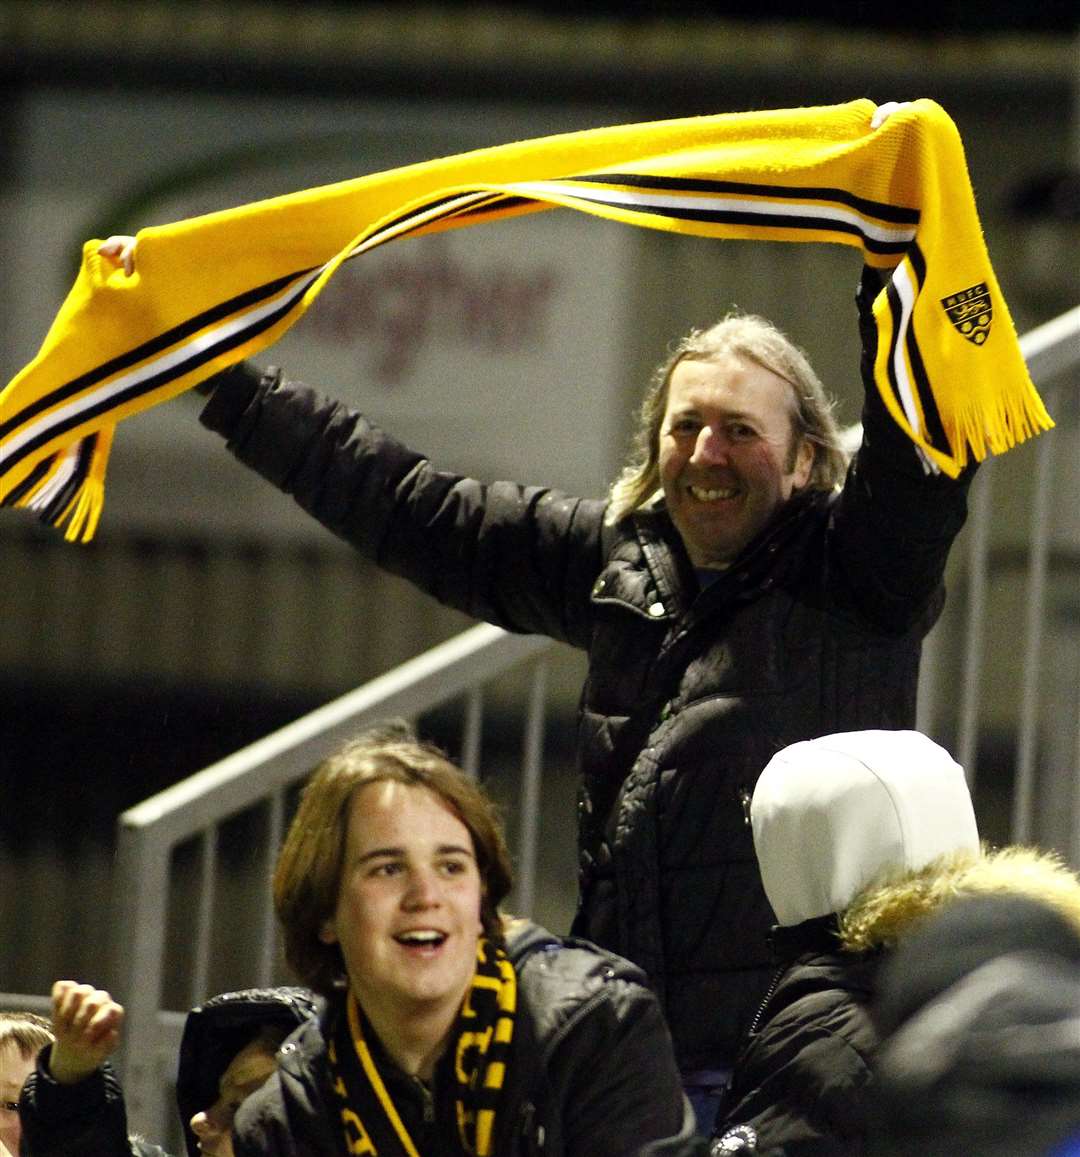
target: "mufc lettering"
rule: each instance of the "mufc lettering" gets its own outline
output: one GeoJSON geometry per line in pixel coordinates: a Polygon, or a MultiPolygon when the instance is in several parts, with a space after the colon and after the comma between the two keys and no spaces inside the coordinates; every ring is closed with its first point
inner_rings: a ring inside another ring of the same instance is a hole
{"type": "Polygon", "coordinates": [[[941,303],[954,327],[967,340],[979,346],[983,345],[989,336],[992,319],[992,307],[988,285],[984,282],[941,298],[941,303]]]}

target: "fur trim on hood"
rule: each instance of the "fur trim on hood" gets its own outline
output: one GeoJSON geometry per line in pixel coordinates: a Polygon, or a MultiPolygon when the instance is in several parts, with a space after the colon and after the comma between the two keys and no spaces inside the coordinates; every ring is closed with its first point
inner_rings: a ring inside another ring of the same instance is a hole
{"type": "Polygon", "coordinates": [[[921,920],[961,897],[1011,894],[1044,902],[1064,916],[1080,932],[1080,880],[1056,854],[1018,845],[994,850],[985,846],[981,855],[965,851],[943,856],[916,870],[892,874],[862,890],[839,917],[839,940],[845,951],[861,952],[892,946],[921,920]]]}

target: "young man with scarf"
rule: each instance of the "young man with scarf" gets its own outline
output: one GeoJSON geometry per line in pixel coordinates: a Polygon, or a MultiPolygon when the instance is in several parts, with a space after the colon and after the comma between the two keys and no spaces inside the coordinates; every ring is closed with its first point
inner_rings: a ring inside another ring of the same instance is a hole
{"type": "Polygon", "coordinates": [[[321,764],[306,788],[278,861],[272,885],[288,961],[301,979],[328,998],[325,1014],[293,1035],[280,1052],[278,1072],[240,1108],[233,1128],[236,1157],[308,1157],[366,1153],[383,1157],[509,1157],[540,1152],[569,1157],[625,1157],[652,1141],[689,1137],[693,1126],[660,1008],[637,968],[586,943],[560,940],[526,921],[507,921],[497,910],[512,883],[507,849],[492,806],[477,786],[436,750],[417,742],[406,732],[386,729],[361,738],[321,764]]]}

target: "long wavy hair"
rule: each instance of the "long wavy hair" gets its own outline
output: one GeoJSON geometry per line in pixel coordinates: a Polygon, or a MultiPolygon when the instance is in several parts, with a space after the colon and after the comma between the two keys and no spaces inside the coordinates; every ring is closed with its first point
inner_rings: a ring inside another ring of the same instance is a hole
{"type": "Polygon", "coordinates": [[[834,406],[804,353],[772,323],[754,314],[730,313],[708,329],[694,329],[679,341],[665,362],[658,367],[644,396],[631,452],[626,465],[610,489],[606,521],[612,525],[651,500],[661,488],[658,465],[660,432],[673,371],[683,360],[713,361],[725,356],[738,356],[758,364],[790,384],[793,396],[792,418],[793,436],[788,470],[793,468],[796,451],[802,439],[811,442],[815,455],[806,489],[831,491],[842,484],[849,458],[842,446],[840,431],[833,415],[834,406]]]}

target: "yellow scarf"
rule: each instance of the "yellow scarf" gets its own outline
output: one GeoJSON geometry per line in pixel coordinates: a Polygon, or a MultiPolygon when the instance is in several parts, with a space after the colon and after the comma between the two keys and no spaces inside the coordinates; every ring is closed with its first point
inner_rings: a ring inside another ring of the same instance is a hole
{"type": "MultiPolygon", "coordinates": [[[[478,942],[476,971],[468,988],[448,1046],[451,1051],[457,1137],[461,1151],[474,1157],[495,1157],[496,1124],[511,1061],[517,1005],[517,976],[505,950],[484,938],[478,942]]],[[[375,1157],[420,1157],[419,1150],[390,1094],[365,1035],[357,998],[350,989],[345,1001],[346,1008],[333,1027],[327,1054],[333,1090],[337,1094],[341,1128],[346,1153],[375,1157]]]]}
{"type": "Polygon", "coordinates": [[[304,313],[342,262],[398,237],[433,232],[560,206],[639,226],[710,237],[839,243],[861,249],[865,262],[893,273],[873,306],[879,334],[875,379],[888,410],[922,452],[928,465],[955,476],[969,460],[1004,450],[1053,425],[1026,371],[1012,322],[986,252],[959,134],[949,116],[931,100],[912,101],[873,131],[870,100],[836,106],[711,116],[590,130],[483,149],[284,196],[139,232],[136,274],[129,278],[97,255],[98,240],[85,243],[81,269],[36,358],[0,392],[0,504],[31,506],[74,539],[89,540],[99,517],[112,430],[119,420],[172,397],[274,342],[304,313]]]}

